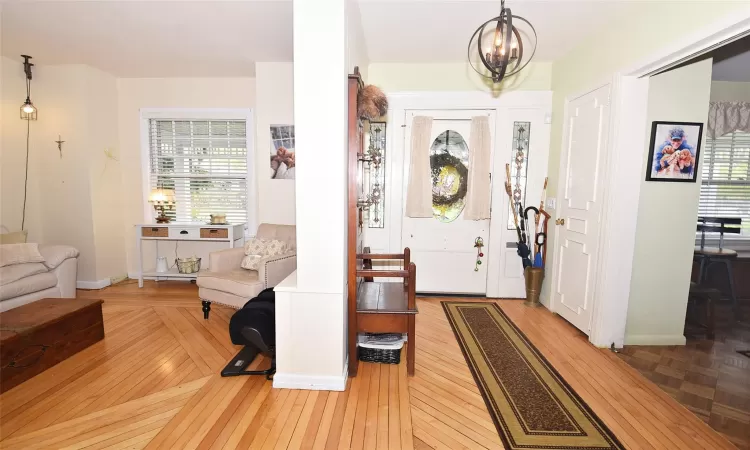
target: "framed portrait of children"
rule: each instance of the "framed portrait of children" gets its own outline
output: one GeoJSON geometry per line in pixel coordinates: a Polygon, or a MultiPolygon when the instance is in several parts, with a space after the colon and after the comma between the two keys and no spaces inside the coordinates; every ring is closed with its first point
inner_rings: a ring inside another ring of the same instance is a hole
{"type": "Polygon", "coordinates": [[[655,121],[652,124],[648,162],[646,170],[646,181],[685,182],[696,182],[703,125],[703,123],[655,121]]]}

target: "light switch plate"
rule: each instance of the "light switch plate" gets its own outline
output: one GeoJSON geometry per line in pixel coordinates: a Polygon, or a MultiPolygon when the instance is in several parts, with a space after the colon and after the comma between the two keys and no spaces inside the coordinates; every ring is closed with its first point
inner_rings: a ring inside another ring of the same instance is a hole
{"type": "Polygon", "coordinates": [[[556,198],[547,198],[546,203],[546,209],[549,210],[555,210],[556,208],[556,198]]]}

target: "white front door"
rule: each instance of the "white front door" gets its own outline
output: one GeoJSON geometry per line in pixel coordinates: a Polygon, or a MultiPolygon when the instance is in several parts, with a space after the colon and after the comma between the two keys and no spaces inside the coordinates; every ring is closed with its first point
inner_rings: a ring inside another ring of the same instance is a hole
{"type": "Polygon", "coordinates": [[[605,166],[609,121],[609,104],[610,86],[605,86],[568,102],[564,119],[564,144],[561,159],[561,183],[559,193],[557,218],[556,245],[557,272],[554,279],[552,310],[564,318],[585,333],[589,334],[594,297],[594,288],[596,277],[596,267],[599,249],[599,228],[602,206],[602,171],[605,166]]]}
{"type": "MultiPolygon", "coordinates": [[[[469,166],[471,117],[490,114],[490,131],[494,141],[494,115],[485,111],[447,110],[421,111],[406,111],[405,150],[404,162],[410,161],[411,128],[414,116],[433,116],[431,136],[431,169],[439,181],[433,184],[433,194],[436,189],[447,197],[455,200],[448,204],[433,204],[434,218],[416,218],[404,217],[402,224],[402,246],[410,248],[412,261],[416,264],[418,272],[416,290],[420,292],[445,293],[485,294],[487,290],[487,264],[490,244],[489,240],[490,220],[464,220],[463,213],[466,198],[456,191],[465,180],[465,171],[469,166]],[[483,240],[481,264],[477,264],[477,249],[473,246],[478,237],[483,240]],[[455,168],[461,163],[466,169],[461,167],[455,168]]],[[[409,163],[404,165],[404,181],[409,179],[409,163]]],[[[486,168],[488,177],[492,166],[486,168]]],[[[404,189],[404,205],[406,197],[406,189],[404,189]]]]}

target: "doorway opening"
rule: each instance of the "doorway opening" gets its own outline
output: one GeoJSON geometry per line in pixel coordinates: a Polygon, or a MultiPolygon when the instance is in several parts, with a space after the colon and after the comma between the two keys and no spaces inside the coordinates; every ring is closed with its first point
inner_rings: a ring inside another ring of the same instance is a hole
{"type": "Polygon", "coordinates": [[[649,81],[648,123],[651,139],[640,195],[637,244],[634,260],[630,308],[651,312],[651,316],[628,311],[628,327],[633,334],[659,321],[682,332],[686,345],[626,345],[619,356],[740,448],[750,447],[750,437],[746,432],[750,409],[748,390],[750,383],[750,358],[742,352],[750,350],[750,69],[750,37],[745,37],[651,77],[649,81]],[[639,288],[653,290],[655,285],[661,292],[648,298],[668,305],[660,317],[639,302],[639,288]]]}

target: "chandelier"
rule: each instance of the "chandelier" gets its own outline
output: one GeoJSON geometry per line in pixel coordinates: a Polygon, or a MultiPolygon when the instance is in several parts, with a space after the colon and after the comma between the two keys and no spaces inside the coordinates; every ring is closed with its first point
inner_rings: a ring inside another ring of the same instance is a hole
{"type": "Polygon", "coordinates": [[[521,17],[512,14],[510,8],[505,8],[505,0],[501,0],[501,8],[500,15],[489,20],[480,25],[473,34],[468,45],[468,57],[471,67],[481,76],[491,80],[495,83],[501,82],[505,77],[513,75],[521,71],[532,59],[536,50],[537,38],[536,31],[529,21],[521,17]],[[527,24],[530,34],[516,27],[513,23],[518,24],[527,24]],[[524,59],[524,42],[522,36],[527,39],[526,53],[531,55],[524,59]],[[529,44],[528,39],[533,37],[533,41],[529,44]],[[480,63],[484,68],[480,68],[480,63]]]}

